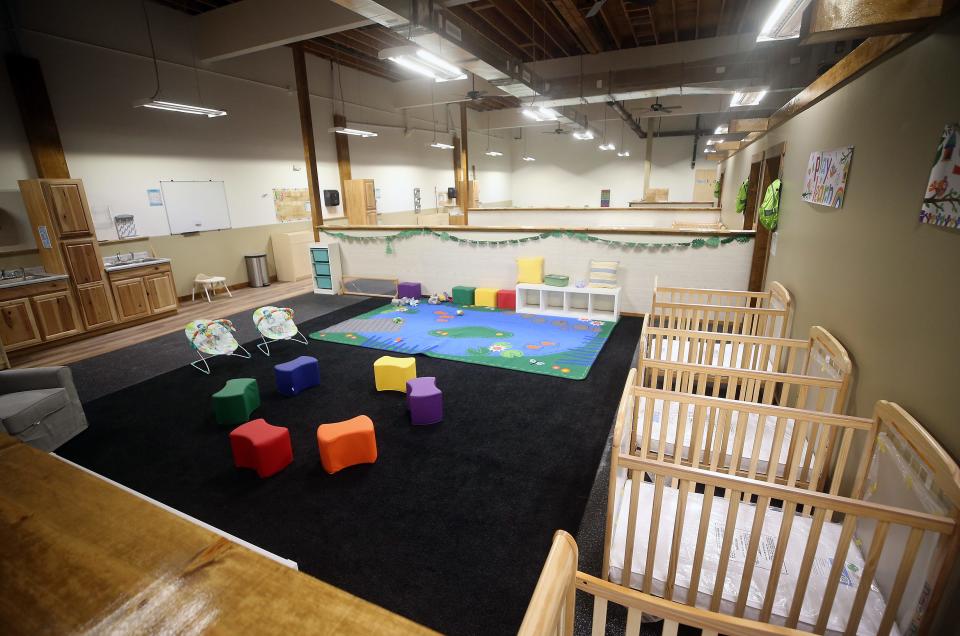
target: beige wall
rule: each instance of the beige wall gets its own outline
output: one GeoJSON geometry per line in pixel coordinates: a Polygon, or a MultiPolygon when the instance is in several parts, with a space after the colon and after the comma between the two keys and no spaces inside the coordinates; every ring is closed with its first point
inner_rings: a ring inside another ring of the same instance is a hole
{"type": "MultiPolygon", "coordinates": [[[[858,369],[851,407],[854,414],[869,416],[878,398],[899,402],[933,434],[954,458],[960,458],[960,337],[956,328],[960,315],[960,232],[919,224],[917,218],[937,144],[944,124],[960,119],[960,85],[956,81],[957,58],[960,53],[960,20],[954,19],[934,34],[872,70],[726,161],[723,221],[730,227],[742,227],[741,218],[733,212],[737,186],[748,174],[752,155],[769,146],[786,141],[779,232],[766,279],[782,281],[796,296],[795,336],[802,337],[812,325],[824,325],[849,348],[858,369]],[[844,205],[839,210],[805,203],[799,198],[809,153],[847,145],[855,146],[844,205]]],[[[960,604],[960,589],[955,582],[942,607],[960,604]]]]}

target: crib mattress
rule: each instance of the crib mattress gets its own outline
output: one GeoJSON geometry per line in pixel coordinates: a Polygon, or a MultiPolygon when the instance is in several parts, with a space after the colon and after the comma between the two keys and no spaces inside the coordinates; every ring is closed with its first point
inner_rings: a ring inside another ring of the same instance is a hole
{"type": "MultiPolygon", "coordinates": [[[[811,631],[816,621],[841,530],[841,524],[825,522],[801,611],[798,628],[811,631]]],[[[775,596],[771,623],[783,625],[790,608],[803,553],[812,521],[810,517],[795,516],[775,596]]],[[[762,535],[746,603],[745,617],[758,620],[782,517],[780,509],[768,508],[764,519],[762,535]]],[[[752,527],[755,506],[742,502],[737,511],[736,527],[722,593],[721,613],[732,614],[742,578],[744,561],[752,527]]],[[[720,497],[714,497],[696,601],[696,606],[707,610],[715,582],[728,501],[720,497]]],[[[691,492],[688,497],[676,574],[674,598],[684,603],[689,588],[703,495],[691,492]]],[[[843,633],[864,565],[863,557],[855,543],[851,542],[827,627],[827,633],[843,633]]],[[[653,575],[652,593],[664,597],[679,490],[667,486],[663,494],[653,575]]],[[[654,490],[654,484],[643,482],[640,487],[635,545],[629,585],[637,590],[642,588],[654,490]]],[[[631,482],[627,481],[621,486],[615,507],[609,576],[613,582],[622,583],[631,482]]],[[[858,630],[858,636],[872,636],[876,634],[886,606],[883,596],[874,583],[868,596],[858,630]]],[[[895,623],[890,634],[900,634],[895,623]]]]}
{"type": "MultiPolygon", "coordinates": [[[[758,433],[762,436],[758,456],[757,467],[758,473],[766,473],[772,450],[777,420],[775,416],[766,416],[759,427],[760,416],[755,413],[747,416],[740,470],[749,470],[753,451],[753,441],[758,433]]],[[[653,413],[651,417],[651,434],[650,449],[659,449],[661,435],[665,434],[664,454],[673,457],[677,425],[679,420],[680,404],[671,401],[669,408],[669,415],[664,423],[664,404],[662,400],[653,400],[653,413]]],[[[784,437],[778,460],[778,476],[783,476],[789,457],[794,420],[786,419],[784,437]]],[[[688,454],[692,438],[694,408],[685,408],[686,421],[684,427],[683,446],[684,456],[688,454]]],[[[637,451],[642,443],[647,398],[640,398],[637,404],[637,451]]],[[[730,414],[727,441],[725,445],[728,463],[734,450],[735,435],[731,434],[731,430],[737,423],[741,414],[735,411],[730,414]]],[[[806,450],[806,441],[803,441],[802,459],[806,450]]],[[[812,457],[809,463],[813,464],[812,457]]]]}

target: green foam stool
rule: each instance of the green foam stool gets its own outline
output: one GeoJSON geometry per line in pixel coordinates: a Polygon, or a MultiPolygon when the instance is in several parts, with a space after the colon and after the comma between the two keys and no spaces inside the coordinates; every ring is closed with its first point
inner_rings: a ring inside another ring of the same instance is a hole
{"type": "Polygon", "coordinates": [[[453,300],[454,304],[465,305],[474,305],[474,300],[476,288],[468,286],[457,286],[453,288],[453,300]]]}
{"type": "Polygon", "coordinates": [[[252,412],[260,406],[260,396],[257,381],[252,378],[235,378],[227,381],[223,388],[212,396],[214,410],[218,423],[228,425],[242,424],[248,421],[252,412]]]}

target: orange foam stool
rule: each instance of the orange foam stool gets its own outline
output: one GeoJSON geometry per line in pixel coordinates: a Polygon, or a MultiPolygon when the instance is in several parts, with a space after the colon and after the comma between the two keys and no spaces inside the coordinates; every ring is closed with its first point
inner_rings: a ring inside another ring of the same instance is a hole
{"type": "Polygon", "coordinates": [[[333,474],[344,468],[359,464],[374,463],[378,456],[373,421],[368,416],[362,415],[345,421],[320,425],[317,430],[317,439],[322,465],[328,473],[333,474]]]}

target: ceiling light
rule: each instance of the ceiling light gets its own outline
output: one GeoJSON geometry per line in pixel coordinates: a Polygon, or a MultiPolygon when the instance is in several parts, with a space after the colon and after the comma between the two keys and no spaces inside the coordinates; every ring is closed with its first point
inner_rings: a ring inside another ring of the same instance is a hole
{"type": "Polygon", "coordinates": [[[587,130],[574,132],[573,137],[578,140],[591,140],[595,138],[593,133],[588,128],[587,130]]]}
{"type": "Polygon", "coordinates": [[[714,134],[720,135],[729,133],[728,132],[728,127],[725,123],[724,125],[719,125],[715,130],[714,134]]]}
{"type": "Polygon", "coordinates": [[[755,91],[735,92],[731,98],[730,107],[750,106],[754,106],[760,103],[767,92],[764,88],[763,90],[755,91]]]}
{"type": "Polygon", "coordinates": [[[710,138],[711,139],[707,139],[706,144],[707,146],[712,145],[718,143],[718,140],[710,138]]]}
{"type": "Polygon", "coordinates": [[[134,102],[134,107],[140,107],[199,115],[204,115],[210,118],[224,116],[228,113],[222,110],[176,103],[154,99],[145,99],[134,102]]]}
{"type": "Polygon", "coordinates": [[[533,157],[529,155],[524,155],[521,157],[523,161],[530,162],[536,161],[537,160],[533,157]]]}
{"type": "Polygon", "coordinates": [[[369,131],[337,126],[339,127],[331,127],[328,132],[353,136],[358,136],[364,138],[377,137],[378,133],[369,131]]]}
{"type": "Polygon", "coordinates": [[[503,156],[503,153],[498,151],[493,150],[489,150],[485,152],[485,156],[498,157],[503,156]]]}
{"type": "Polygon", "coordinates": [[[617,153],[618,158],[619,157],[630,157],[630,152],[627,150],[617,153]]]}
{"type": "Polygon", "coordinates": [[[757,42],[791,39],[799,37],[803,11],[811,0],[779,0],[769,15],[756,39],[757,42]]]}
{"type": "Polygon", "coordinates": [[[453,145],[435,141],[428,146],[430,147],[440,149],[453,149],[454,147],[453,145]]]}
{"type": "Polygon", "coordinates": [[[412,72],[432,79],[436,82],[444,82],[453,80],[466,79],[467,75],[459,68],[452,64],[425,50],[415,46],[403,46],[385,49],[379,52],[378,59],[387,59],[412,72]]]}
{"type": "Polygon", "coordinates": [[[523,115],[537,122],[556,121],[560,115],[552,108],[541,107],[531,108],[525,108],[521,111],[523,115]]]}
{"type": "Polygon", "coordinates": [[[605,143],[598,145],[598,148],[602,151],[615,150],[615,145],[611,142],[607,142],[609,143],[605,143]]]}

